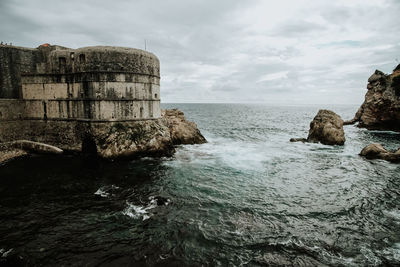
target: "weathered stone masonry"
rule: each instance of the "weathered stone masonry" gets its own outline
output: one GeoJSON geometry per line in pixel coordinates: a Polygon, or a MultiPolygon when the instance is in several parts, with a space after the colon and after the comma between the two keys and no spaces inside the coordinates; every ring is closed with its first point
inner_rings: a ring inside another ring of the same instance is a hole
{"type": "Polygon", "coordinates": [[[58,46],[43,45],[35,49],[7,46],[0,46],[0,109],[0,120],[27,119],[56,120],[118,121],[129,121],[160,118],[160,75],[159,60],[154,54],[137,49],[114,47],[89,47],[77,49],[70,49],[58,46]]]}
{"type": "Polygon", "coordinates": [[[90,153],[106,158],[152,156],[169,156],[175,151],[174,145],[183,144],[198,144],[206,142],[195,124],[186,120],[181,112],[177,110],[166,111],[161,116],[160,103],[160,66],[158,58],[151,53],[137,49],[114,47],[90,47],[73,49],[57,46],[51,46],[46,44],[35,49],[7,46],[0,46],[0,164],[6,160],[26,153],[26,151],[12,150],[16,144],[36,144],[29,141],[49,144],[65,151],[90,153]]]}
{"type": "Polygon", "coordinates": [[[83,151],[92,144],[97,154],[106,157],[115,157],[124,155],[155,154],[169,154],[173,149],[166,120],[161,118],[160,101],[160,66],[158,58],[152,53],[136,49],[116,47],[89,47],[73,49],[45,44],[36,49],[1,45],[0,50],[0,143],[18,140],[29,140],[48,144],[72,151],[83,151]]]}

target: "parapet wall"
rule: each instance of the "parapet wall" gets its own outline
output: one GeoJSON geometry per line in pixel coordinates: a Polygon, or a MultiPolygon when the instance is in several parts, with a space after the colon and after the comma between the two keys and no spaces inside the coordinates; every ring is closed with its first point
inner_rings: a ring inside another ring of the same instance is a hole
{"type": "Polygon", "coordinates": [[[48,63],[45,69],[38,70],[39,72],[54,73],[104,72],[109,72],[132,73],[160,77],[160,64],[158,58],[153,54],[139,49],[120,47],[97,46],[74,49],[57,49],[50,52],[48,58],[48,63]]]}
{"type": "Polygon", "coordinates": [[[42,55],[40,51],[36,49],[27,48],[3,45],[0,45],[0,98],[15,98],[13,99],[21,98],[21,73],[30,72],[34,72],[36,69],[36,62],[42,61],[42,55]]]}

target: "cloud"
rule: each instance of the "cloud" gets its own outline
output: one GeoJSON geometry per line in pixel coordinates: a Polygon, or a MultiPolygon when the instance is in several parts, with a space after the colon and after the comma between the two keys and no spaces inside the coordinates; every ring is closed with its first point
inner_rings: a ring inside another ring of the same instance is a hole
{"type": "Polygon", "coordinates": [[[134,47],[144,49],[144,39],[147,43],[147,49],[159,56],[161,63],[161,96],[163,102],[262,102],[296,104],[319,103],[361,103],[364,97],[366,80],[376,68],[389,73],[396,64],[395,59],[400,57],[400,24],[397,17],[400,12],[400,2],[396,0],[341,0],[335,1],[299,0],[295,1],[287,0],[273,1],[251,0],[247,1],[231,0],[212,1],[208,0],[162,0],[120,0],[112,1],[98,0],[80,1],[40,0],[36,1],[22,0],[1,0],[0,5],[0,36],[4,41],[23,46],[34,47],[47,42],[75,48],[92,45],[110,45],[134,47]]]}
{"type": "Polygon", "coordinates": [[[264,75],[260,77],[260,79],[256,82],[273,81],[271,80],[282,79],[287,79],[288,77],[288,71],[281,71],[283,72],[278,72],[264,75]]]}

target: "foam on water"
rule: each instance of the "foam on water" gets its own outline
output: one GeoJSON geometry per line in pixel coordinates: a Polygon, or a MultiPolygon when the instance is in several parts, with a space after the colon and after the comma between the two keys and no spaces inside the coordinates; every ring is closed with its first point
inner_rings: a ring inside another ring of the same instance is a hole
{"type": "Polygon", "coordinates": [[[127,202],[127,206],[122,213],[123,214],[130,217],[134,219],[140,219],[140,217],[143,221],[149,219],[150,217],[148,210],[151,209],[155,208],[157,206],[154,204],[150,204],[150,205],[145,207],[143,206],[138,206],[131,203],[127,202]]]}
{"type": "Polygon", "coordinates": [[[157,159],[145,158],[139,160],[89,163],[75,157],[38,157],[12,162],[0,168],[0,203],[1,207],[0,248],[14,248],[3,261],[9,264],[24,258],[20,265],[89,265],[186,266],[199,265],[222,266],[291,266],[369,266],[380,265],[395,266],[400,264],[400,217],[398,209],[400,205],[400,166],[383,161],[367,160],[357,154],[369,143],[381,143],[389,149],[398,148],[400,141],[400,134],[370,131],[352,126],[345,126],[346,144],[341,146],[288,142],[291,137],[307,137],[309,123],[320,108],[329,108],[339,113],[343,119],[352,118],[358,107],[283,107],[255,105],[167,105],[182,109],[190,120],[195,121],[209,142],[205,144],[178,146],[174,157],[157,159]]]}
{"type": "MultiPolygon", "coordinates": [[[[149,219],[153,214],[148,211],[150,211],[158,206],[157,202],[157,198],[154,196],[150,196],[149,199],[149,203],[145,206],[134,205],[134,204],[127,201],[126,203],[126,207],[122,212],[122,214],[130,217],[134,219],[142,219],[143,221],[149,219]]],[[[161,205],[163,205],[167,206],[170,202],[169,198],[161,205]]]]}

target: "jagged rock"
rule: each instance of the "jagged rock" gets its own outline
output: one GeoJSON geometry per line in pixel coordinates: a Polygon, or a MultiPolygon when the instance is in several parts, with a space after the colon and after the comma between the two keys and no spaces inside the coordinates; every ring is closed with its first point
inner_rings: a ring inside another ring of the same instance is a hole
{"type": "Polygon", "coordinates": [[[171,156],[175,151],[174,145],[185,144],[199,144],[207,142],[200,132],[195,123],[186,120],[183,112],[177,109],[162,110],[162,118],[158,120],[147,120],[135,122],[116,123],[113,127],[104,129],[98,128],[93,131],[94,140],[97,145],[97,154],[106,158],[126,157],[149,156],[171,156]]]}
{"type": "Polygon", "coordinates": [[[372,143],[374,144],[370,144],[363,148],[361,152],[360,151],[360,155],[365,157],[368,159],[381,159],[386,160],[391,162],[400,163],[400,148],[395,152],[391,152],[386,150],[382,145],[377,143],[372,143]]]}
{"type": "Polygon", "coordinates": [[[88,143],[86,146],[82,142],[82,149],[86,147],[90,150],[81,152],[95,154],[104,158],[135,158],[143,156],[170,156],[175,152],[168,126],[168,121],[164,118],[154,120],[133,121],[121,122],[117,122],[113,124],[102,124],[96,125],[87,130],[82,130],[80,131],[86,133],[86,137],[82,139],[88,143]]]}
{"type": "Polygon", "coordinates": [[[29,154],[25,151],[21,149],[12,148],[4,147],[0,146],[0,165],[12,160],[15,159],[28,155],[29,154]]]}
{"type": "Polygon", "coordinates": [[[343,121],[341,117],[332,111],[328,110],[319,110],[319,111],[310,124],[310,128],[309,133],[307,140],[309,142],[315,142],[313,143],[319,142],[323,144],[330,145],[344,145],[345,141],[343,126],[343,121]]]}
{"type": "Polygon", "coordinates": [[[28,155],[29,153],[42,154],[62,154],[63,150],[53,146],[41,143],[24,140],[16,140],[16,141],[1,143],[0,146],[0,164],[8,161],[28,155]]]}
{"type": "Polygon", "coordinates": [[[310,124],[310,128],[309,133],[307,139],[303,138],[291,138],[289,142],[305,142],[320,143],[328,145],[344,145],[345,141],[343,126],[343,121],[340,116],[332,111],[328,110],[319,110],[319,111],[310,124]]]}
{"type": "Polygon", "coordinates": [[[203,135],[199,131],[196,124],[192,122],[186,120],[183,112],[177,109],[170,110],[163,110],[162,115],[164,117],[167,119],[173,145],[186,144],[201,144],[207,142],[203,135]]]}
{"type": "Polygon", "coordinates": [[[398,65],[390,76],[378,70],[368,79],[367,91],[364,102],[358,110],[353,119],[345,122],[345,125],[359,122],[358,126],[369,129],[382,130],[387,130],[400,131],[400,65],[398,65]]]}
{"type": "Polygon", "coordinates": [[[73,121],[69,122],[61,121],[32,121],[4,122],[3,128],[7,127],[7,131],[0,132],[3,141],[0,145],[0,157],[6,150],[2,148],[6,140],[28,139],[33,141],[6,142],[13,145],[13,148],[28,152],[45,152],[62,153],[62,151],[96,155],[101,157],[110,159],[126,157],[133,158],[144,156],[171,156],[175,151],[174,145],[183,144],[199,144],[207,142],[201,134],[195,123],[187,121],[184,116],[183,112],[176,110],[164,110],[161,119],[114,122],[110,123],[73,121]],[[45,130],[55,134],[42,134],[45,130]],[[39,144],[35,142],[44,143],[49,145],[39,144]],[[57,148],[55,151],[53,145],[57,148]],[[9,137],[6,133],[10,133],[9,137]],[[63,150],[56,150],[59,148],[63,150]]]}

